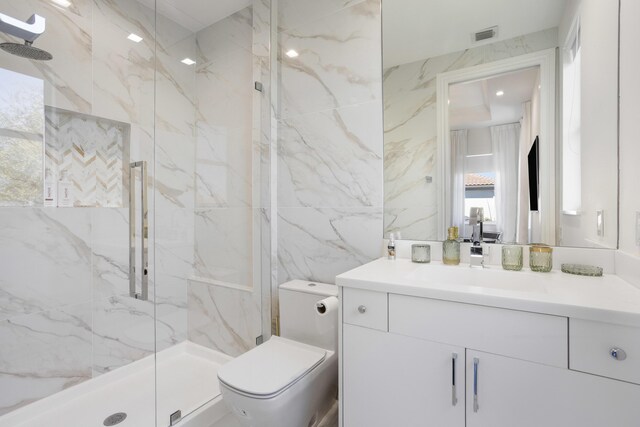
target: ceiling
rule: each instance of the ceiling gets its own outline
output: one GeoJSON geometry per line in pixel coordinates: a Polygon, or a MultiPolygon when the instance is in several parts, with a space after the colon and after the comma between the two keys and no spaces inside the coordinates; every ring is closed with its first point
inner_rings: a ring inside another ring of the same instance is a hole
{"type": "MultiPolygon", "coordinates": [[[[168,18],[195,33],[228,16],[252,4],[252,0],[157,0],[157,9],[158,13],[168,18]]],[[[153,9],[155,6],[156,0],[137,0],[153,9]]]]}
{"type": "Polygon", "coordinates": [[[539,71],[539,67],[508,73],[482,80],[451,85],[449,92],[450,127],[454,130],[486,127],[501,124],[518,122],[522,115],[522,103],[531,100],[533,92],[536,88],[539,71]],[[498,90],[504,92],[502,96],[497,95],[498,90]]]}
{"type": "Polygon", "coordinates": [[[490,43],[558,26],[565,8],[566,0],[397,0],[384,0],[382,3],[383,17],[384,68],[411,62],[465,49],[484,43],[490,43]],[[476,31],[499,25],[498,37],[484,42],[476,43],[472,41],[472,36],[476,31]]]}

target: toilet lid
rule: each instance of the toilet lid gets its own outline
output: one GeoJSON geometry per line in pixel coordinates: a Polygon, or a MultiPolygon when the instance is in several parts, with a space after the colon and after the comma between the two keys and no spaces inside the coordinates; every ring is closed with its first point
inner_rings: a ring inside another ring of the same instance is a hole
{"type": "Polygon", "coordinates": [[[327,352],[323,349],[274,336],[263,344],[247,352],[222,366],[218,372],[218,377],[220,381],[231,388],[247,394],[264,397],[277,394],[296,382],[306,374],[312,370],[324,360],[327,352]]]}

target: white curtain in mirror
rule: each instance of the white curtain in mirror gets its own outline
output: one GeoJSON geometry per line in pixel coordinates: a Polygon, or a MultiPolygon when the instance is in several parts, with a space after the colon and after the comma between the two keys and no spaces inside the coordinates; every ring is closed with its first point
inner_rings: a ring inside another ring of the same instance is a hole
{"type": "Polygon", "coordinates": [[[528,155],[536,136],[533,131],[532,116],[532,102],[525,102],[523,105],[523,115],[521,120],[521,124],[519,140],[519,169],[518,167],[519,176],[518,180],[519,184],[518,198],[517,219],[517,229],[515,241],[522,244],[526,244],[530,241],[529,236],[530,197],[529,196],[529,178],[528,155]]]}
{"type": "Polygon", "coordinates": [[[516,242],[518,196],[518,175],[520,136],[520,123],[491,127],[492,148],[496,175],[495,190],[496,208],[497,212],[496,225],[503,242],[516,242]]]}
{"type": "Polygon", "coordinates": [[[450,132],[451,144],[452,178],[452,221],[451,225],[459,228],[461,235],[464,233],[465,217],[465,173],[464,169],[466,154],[467,156],[468,130],[456,130],[450,132]]]}

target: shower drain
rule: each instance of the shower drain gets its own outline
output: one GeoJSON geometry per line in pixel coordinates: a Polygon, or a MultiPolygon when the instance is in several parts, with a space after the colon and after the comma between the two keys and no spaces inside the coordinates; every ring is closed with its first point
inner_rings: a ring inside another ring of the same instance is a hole
{"type": "Polygon", "coordinates": [[[104,426],[113,426],[118,424],[125,420],[127,418],[127,414],[123,412],[119,412],[111,415],[106,418],[103,423],[104,426]]]}

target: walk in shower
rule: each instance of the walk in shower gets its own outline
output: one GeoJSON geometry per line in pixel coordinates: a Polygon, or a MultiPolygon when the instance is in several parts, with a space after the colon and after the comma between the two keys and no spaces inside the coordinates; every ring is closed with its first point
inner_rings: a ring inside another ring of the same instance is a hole
{"type": "Polygon", "coordinates": [[[209,423],[215,422],[218,397],[217,367],[254,346],[271,332],[270,148],[271,16],[269,0],[210,1],[206,0],[0,0],[0,19],[15,26],[0,25],[0,43],[12,43],[0,52],[0,344],[0,426],[165,426],[184,423],[206,410],[209,423]]]}

